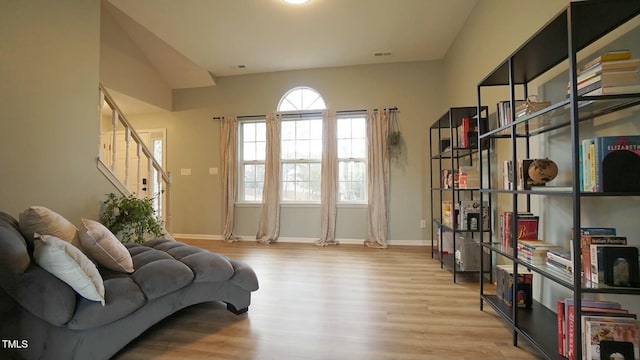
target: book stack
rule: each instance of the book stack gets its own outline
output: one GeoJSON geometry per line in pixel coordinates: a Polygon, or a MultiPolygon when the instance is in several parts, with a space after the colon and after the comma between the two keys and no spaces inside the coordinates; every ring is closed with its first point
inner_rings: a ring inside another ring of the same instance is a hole
{"type": "MultiPolygon", "coordinates": [[[[631,59],[631,52],[628,50],[621,50],[606,53],[590,61],[586,64],[578,71],[577,80],[577,96],[591,96],[640,92],[640,79],[638,70],[640,67],[640,59],[631,59]]],[[[568,94],[570,91],[570,84],[568,84],[568,94]]]]}
{"type": "Polygon", "coordinates": [[[512,227],[513,212],[505,212],[500,215],[500,237],[502,246],[506,249],[510,249],[512,245],[511,240],[513,236],[517,240],[538,240],[538,229],[539,217],[527,212],[518,213],[517,220],[517,228],[513,232],[512,227]]]}
{"type": "Polygon", "coordinates": [[[640,323],[637,319],[637,315],[630,313],[627,309],[623,309],[620,303],[612,301],[582,299],[581,304],[581,319],[576,318],[574,302],[574,298],[567,298],[557,300],[558,353],[571,360],[576,359],[575,352],[575,333],[574,329],[576,321],[580,321],[582,329],[582,349],[583,359],[593,360],[610,359],[606,354],[612,355],[615,351],[623,355],[625,359],[639,359],[640,323]]]}
{"type": "MultiPolygon", "coordinates": [[[[498,127],[502,127],[507,125],[513,122],[511,112],[511,105],[510,101],[501,101],[497,103],[497,113],[498,127]]],[[[515,103],[516,109],[520,106],[526,104],[526,100],[517,100],[515,103]]]]}
{"type": "Polygon", "coordinates": [[[546,254],[546,258],[545,262],[548,269],[554,270],[561,273],[565,275],[571,276],[573,273],[573,264],[570,250],[559,247],[558,248],[550,249],[546,254]]]}
{"type": "Polygon", "coordinates": [[[582,140],[580,147],[580,172],[583,192],[635,192],[640,191],[640,135],[620,135],[618,136],[600,136],[595,138],[582,140]]]}
{"type": "Polygon", "coordinates": [[[460,166],[458,170],[459,176],[458,175],[459,181],[459,188],[464,189],[479,188],[480,184],[480,177],[479,172],[477,167],[473,166],[460,166]]]}
{"type": "Polygon", "coordinates": [[[447,200],[443,200],[445,201],[442,201],[442,224],[450,228],[453,228],[453,223],[455,210],[452,201],[447,200]]]}
{"type": "Polygon", "coordinates": [[[518,258],[528,262],[535,265],[541,265],[546,264],[547,254],[550,250],[555,249],[562,249],[558,246],[541,240],[518,240],[517,244],[518,254],[518,258]]]}
{"type": "Polygon", "coordinates": [[[460,179],[460,173],[458,169],[455,170],[443,169],[441,173],[442,189],[458,189],[460,184],[459,185],[460,179]]]}

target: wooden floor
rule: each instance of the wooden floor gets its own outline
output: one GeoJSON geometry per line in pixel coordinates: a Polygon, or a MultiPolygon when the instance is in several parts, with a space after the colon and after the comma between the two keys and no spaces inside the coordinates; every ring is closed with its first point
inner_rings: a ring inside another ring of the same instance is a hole
{"type": "Polygon", "coordinates": [[[355,245],[344,245],[322,248],[307,244],[279,243],[268,245],[245,241],[230,244],[219,241],[194,240],[185,242],[245,261],[253,267],[259,279],[260,289],[253,294],[251,306],[248,313],[238,316],[228,313],[222,303],[200,304],[184,310],[162,321],[126,347],[114,358],[119,360],[146,359],[255,359],[302,360],[416,359],[538,359],[523,339],[519,347],[513,347],[510,329],[486,306],[484,312],[479,310],[478,285],[472,282],[453,284],[451,274],[441,268],[425,248],[393,246],[386,250],[372,249],[355,245]]]}

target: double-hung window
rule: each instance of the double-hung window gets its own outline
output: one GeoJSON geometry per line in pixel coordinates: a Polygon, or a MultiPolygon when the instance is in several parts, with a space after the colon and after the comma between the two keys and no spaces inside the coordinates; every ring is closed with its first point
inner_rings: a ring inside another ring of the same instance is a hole
{"type": "Polygon", "coordinates": [[[337,141],[338,185],[338,196],[337,201],[343,203],[367,203],[367,151],[366,128],[366,113],[357,115],[341,116],[337,117],[337,141]]]}
{"type": "Polygon", "coordinates": [[[322,118],[315,117],[287,120],[283,119],[281,125],[281,201],[286,202],[319,202],[321,197],[321,172],[322,150],[322,118]]]}
{"type": "Polygon", "coordinates": [[[257,121],[244,121],[240,122],[240,157],[239,169],[241,173],[239,177],[241,182],[238,196],[241,202],[260,202],[262,198],[264,180],[265,164],[266,140],[266,124],[265,120],[259,120],[257,121]]]}

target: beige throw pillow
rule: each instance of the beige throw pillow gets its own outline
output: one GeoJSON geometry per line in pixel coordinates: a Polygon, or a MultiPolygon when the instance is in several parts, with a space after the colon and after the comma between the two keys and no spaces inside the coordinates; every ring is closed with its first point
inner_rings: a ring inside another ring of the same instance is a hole
{"type": "Polygon", "coordinates": [[[117,271],[130,273],[134,271],[132,258],[128,250],[111,232],[111,231],[99,222],[87,219],[82,219],[83,226],[80,228],[79,235],[83,252],[98,263],[103,266],[112,270],[117,271]]]}
{"type": "Polygon", "coordinates": [[[54,236],[70,243],[77,247],[80,247],[78,233],[78,229],[69,221],[59,214],[43,206],[31,206],[19,215],[19,227],[20,231],[27,240],[32,242],[35,233],[54,236]]]}
{"type": "Polygon", "coordinates": [[[34,258],[37,264],[67,284],[83,297],[89,300],[100,301],[103,306],[105,302],[104,295],[105,291],[103,281],[94,263],[82,253],[79,249],[67,242],[53,236],[36,234],[36,240],[34,243],[34,258]]]}

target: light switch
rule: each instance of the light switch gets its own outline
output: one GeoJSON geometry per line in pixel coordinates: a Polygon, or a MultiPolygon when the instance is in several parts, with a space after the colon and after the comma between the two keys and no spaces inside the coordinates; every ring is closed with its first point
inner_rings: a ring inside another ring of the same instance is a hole
{"type": "Polygon", "coordinates": [[[216,167],[212,167],[214,168],[209,168],[209,174],[212,175],[218,175],[218,168],[216,167]]]}
{"type": "Polygon", "coordinates": [[[180,174],[184,176],[184,175],[188,176],[191,175],[191,169],[189,168],[182,168],[180,172],[180,174]]]}

